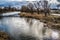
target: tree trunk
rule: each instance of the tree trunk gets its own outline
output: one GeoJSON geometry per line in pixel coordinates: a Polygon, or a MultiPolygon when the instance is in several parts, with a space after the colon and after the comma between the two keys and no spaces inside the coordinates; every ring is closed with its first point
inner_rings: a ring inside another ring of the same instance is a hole
{"type": "Polygon", "coordinates": [[[37,9],[37,13],[39,14],[39,9],[37,9]]]}

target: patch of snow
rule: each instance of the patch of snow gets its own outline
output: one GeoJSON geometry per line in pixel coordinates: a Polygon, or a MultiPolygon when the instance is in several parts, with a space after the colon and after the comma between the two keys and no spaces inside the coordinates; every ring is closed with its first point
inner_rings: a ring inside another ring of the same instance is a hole
{"type": "Polygon", "coordinates": [[[56,16],[60,16],[60,14],[50,14],[56,16]]]}
{"type": "Polygon", "coordinates": [[[2,16],[8,16],[18,14],[21,12],[9,12],[7,13],[3,13],[2,16]]]}

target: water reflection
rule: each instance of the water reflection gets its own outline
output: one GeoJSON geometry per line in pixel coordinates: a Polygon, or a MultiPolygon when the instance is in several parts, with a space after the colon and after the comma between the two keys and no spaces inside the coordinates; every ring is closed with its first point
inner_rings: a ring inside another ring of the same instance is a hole
{"type": "Polygon", "coordinates": [[[48,30],[46,30],[45,35],[46,38],[44,39],[48,40],[46,39],[51,40],[59,40],[59,31],[58,31],[51,29],[48,28],[48,30]]]}
{"type": "Polygon", "coordinates": [[[27,18],[15,17],[2,17],[4,18],[0,19],[0,31],[4,31],[8,33],[12,36],[17,40],[55,40],[59,39],[59,35],[58,31],[47,28],[45,29],[45,33],[43,33],[44,25],[45,24],[39,21],[41,20],[31,19],[27,18]],[[27,21],[28,20],[30,21],[27,21]]]}

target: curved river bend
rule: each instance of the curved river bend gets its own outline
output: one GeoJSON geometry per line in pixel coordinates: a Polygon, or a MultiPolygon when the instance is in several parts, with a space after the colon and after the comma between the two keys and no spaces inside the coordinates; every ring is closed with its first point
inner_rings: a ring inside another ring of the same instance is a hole
{"type": "MultiPolygon", "coordinates": [[[[0,30],[9,33],[12,37],[14,37],[16,40],[43,40],[43,28],[44,28],[44,23],[40,22],[39,20],[36,20],[36,19],[31,19],[31,18],[21,18],[21,17],[20,18],[18,14],[19,12],[17,12],[17,17],[4,17],[0,19],[0,30]],[[23,39],[20,37],[21,34],[22,36],[26,36],[31,39],[26,39],[26,37],[25,37],[25,39],[23,39]],[[34,38],[31,38],[31,37],[34,37],[34,38]],[[30,36],[32,36],[30,37],[30,36]],[[35,39],[36,38],[36,39],[35,39]]],[[[7,13],[6,14],[3,14],[4,16],[7,16],[12,14],[7,13]]],[[[16,16],[15,14],[16,14],[16,12],[13,12],[13,14],[12,15],[15,15],[16,16]],[[15,14],[14,14],[15,13],[15,14]]],[[[47,32],[46,32],[47,33],[47,32]]],[[[47,35],[47,34],[46,34],[47,35]]]]}

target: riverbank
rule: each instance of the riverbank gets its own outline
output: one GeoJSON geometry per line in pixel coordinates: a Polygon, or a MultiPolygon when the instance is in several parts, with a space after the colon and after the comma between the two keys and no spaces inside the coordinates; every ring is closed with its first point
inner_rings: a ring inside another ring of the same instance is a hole
{"type": "Polygon", "coordinates": [[[22,13],[19,14],[21,17],[32,18],[40,20],[42,22],[47,24],[48,26],[49,27],[55,29],[60,30],[60,16],[53,15],[49,15],[45,16],[43,13],[41,14],[34,13],[34,14],[22,12],[22,13]]]}
{"type": "Polygon", "coordinates": [[[7,33],[0,31],[0,40],[10,40],[9,35],[7,33]]]}

